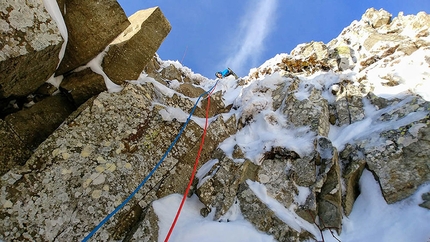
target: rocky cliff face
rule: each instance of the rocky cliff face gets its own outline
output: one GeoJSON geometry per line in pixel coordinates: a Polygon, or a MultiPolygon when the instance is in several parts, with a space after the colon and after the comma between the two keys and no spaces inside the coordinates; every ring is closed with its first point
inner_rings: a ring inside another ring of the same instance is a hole
{"type": "MultiPolygon", "coordinates": [[[[227,221],[229,209],[239,204],[243,216],[261,231],[272,235],[279,241],[300,241],[319,238],[319,229],[331,227],[341,234],[342,216],[348,216],[359,193],[358,181],[364,169],[369,169],[379,181],[386,202],[393,203],[408,197],[422,184],[430,181],[429,154],[429,102],[428,89],[417,78],[429,79],[429,74],[418,67],[430,67],[430,16],[425,13],[395,17],[383,10],[368,9],[360,21],[355,21],[329,44],[315,42],[299,45],[289,54],[280,54],[238,80],[221,80],[221,84],[230,87],[218,89],[211,97],[210,123],[200,159],[201,174],[194,182],[192,190],[206,207],[201,210],[203,217],[212,212],[215,220],[227,221]],[[262,122],[268,126],[280,126],[279,133],[294,134],[294,140],[288,143],[280,143],[268,138],[258,154],[239,143],[229,152],[220,145],[262,122]],[[269,197],[277,201],[296,218],[297,224],[280,219],[253,190],[253,183],[263,184],[269,197]],[[242,90],[232,103],[226,96],[230,89],[242,90]],[[304,147],[297,147],[292,144],[304,137],[311,141],[304,147]],[[406,91],[392,95],[384,92],[384,87],[406,91]],[[258,96],[267,101],[256,103],[249,102],[251,96],[258,96]],[[359,133],[367,126],[372,132],[359,133]],[[410,69],[417,71],[411,79],[410,69]],[[398,69],[407,66],[410,70],[398,69]]],[[[148,64],[138,63],[143,72],[132,70],[134,82],[124,82],[122,74],[111,79],[123,88],[118,92],[103,91],[100,87],[105,79],[87,69],[69,74],[62,83],[83,79],[94,85],[95,91],[85,95],[80,85],[65,88],[77,101],[77,109],[51,134],[32,150],[28,149],[14,155],[18,147],[25,147],[25,140],[13,138],[20,132],[7,131],[19,122],[8,121],[10,116],[17,117],[19,112],[9,115],[2,121],[3,133],[17,142],[12,145],[4,144],[1,153],[8,166],[2,170],[0,196],[0,238],[5,240],[64,241],[81,240],[105,217],[127,198],[154,167],[179,132],[199,95],[213,82],[174,62],[164,61],[155,56],[148,64]],[[182,113],[172,118],[172,113],[182,113]],[[12,160],[21,160],[19,165],[12,160]]],[[[150,203],[173,193],[184,193],[204,129],[199,118],[204,118],[206,99],[197,109],[181,137],[155,173],[122,210],[108,221],[93,237],[100,241],[156,241],[158,237],[158,219],[150,203]]],[[[424,203],[420,205],[430,210],[428,195],[423,195],[424,203]]],[[[114,47],[114,54],[126,45],[114,47]]],[[[124,58],[132,63],[135,57],[124,58]]],[[[157,48],[147,45],[151,51],[157,48]]],[[[104,67],[111,65],[106,61],[104,67]]]]}

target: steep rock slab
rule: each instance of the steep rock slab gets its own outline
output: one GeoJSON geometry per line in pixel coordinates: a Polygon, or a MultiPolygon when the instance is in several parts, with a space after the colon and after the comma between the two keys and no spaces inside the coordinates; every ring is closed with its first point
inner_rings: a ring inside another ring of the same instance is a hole
{"type": "Polygon", "coordinates": [[[130,25],[124,12],[116,0],[69,0],[65,2],[66,11],[63,16],[68,30],[68,41],[64,56],[55,74],[60,75],[72,70],[88,62],[100,53],[113,40],[125,29],[130,25]]]}
{"type": "Polygon", "coordinates": [[[12,96],[25,96],[35,90],[47,80],[55,70],[59,61],[59,54],[63,41],[56,23],[45,9],[42,1],[25,1],[5,0],[0,3],[0,31],[1,35],[0,40],[0,98],[6,98],[12,96]]]}
{"type": "MultiPolygon", "coordinates": [[[[174,153],[176,151],[176,147],[188,151],[182,155],[177,155],[179,161],[171,171],[167,178],[160,185],[157,195],[161,197],[174,193],[183,193],[187,186],[189,177],[194,165],[199,150],[202,137],[203,129],[192,121],[187,126],[187,138],[180,137],[180,142],[173,150],[174,153]]],[[[223,140],[231,135],[234,131],[234,129],[226,127],[233,124],[233,128],[235,121],[234,116],[225,122],[222,118],[218,118],[209,125],[207,134],[204,141],[204,146],[200,152],[199,163],[199,168],[212,158],[217,147],[223,140]]],[[[193,186],[193,190],[195,190],[196,186],[193,186]]]]}
{"type": "Polygon", "coordinates": [[[102,66],[104,71],[113,82],[117,84],[121,84],[127,80],[136,80],[139,76],[144,68],[149,62],[163,41],[171,30],[171,25],[158,7],[138,11],[129,18],[131,25],[109,45],[109,49],[103,60],[102,66]]]}
{"type": "MultiPolygon", "coordinates": [[[[143,211],[142,215],[137,214],[135,208],[129,211],[121,212],[118,224],[114,229],[114,240],[122,237],[115,237],[115,234],[125,237],[142,238],[155,235],[149,235],[148,231],[156,231],[157,219],[148,221],[147,217],[151,218],[152,208],[147,214],[147,209],[152,201],[174,193],[183,193],[186,189],[189,177],[193,167],[199,147],[200,140],[203,130],[196,122],[190,121],[185,130],[184,135],[179,138],[178,142],[172,149],[172,155],[168,155],[167,158],[172,165],[169,171],[163,174],[156,185],[136,204],[132,207],[140,207],[143,211]],[[131,221],[127,225],[124,220],[131,221]]],[[[225,122],[220,116],[210,124],[208,133],[205,140],[203,149],[201,150],[199,165],[202,165],[212,157],[216,147],[221,141],[230,136],[235,129],[235,120],[233,116],[225,122]]],[[[180,129],[178,122],[163,121],[158,125],[152,125],[151,128],[157,131],[151,131],[152,140],[165,135],[164,133],[175,131],[180,129]]],[[[156,105],[153,112],[161,113],[166,106],[156,105]]],[[[152,146],[149,140],[145,143],[145,147],[152,149],[157,149],[158,145],[152,146]]],[[[191,193],[194,192],[197,183],[193,183],[191,193]]],[[[133,144],[132,149],[136,150],[137,145],[133,144]]]]}
{"type": "MultiPolygon", "coordinates": [[[[194,165],[196,154],[197,156],[199,145],[200,139],[203,132],[200,126],[193,121],[191,121],[187,126],[186,131],[187,138],[181,135],[180,142],[171,150],[175,155],[170,159],[174,159],[175,163],[164,177],[162,182],[157,190],[157,197],[163,197],[173,193],[184,193],[188,184],[188,180],[194,165]]],[[[211,154],[208,152],[208,148],[211,145],[207,145],[203,151],[201,159],[207,159],[207,156],[211,154]]],[[[169,128],[170,127],[165,127],[167,133],[169,128]]]]}
{"type": "MultiPolygon", "coordinates": [[[[125,199],[153,166],[156,158],[165,146],[160,143],[155,152],[151,147],[154,141],[151,135],[151,130],[147,131],[147,125],[154,125],[149,121],[154,121],[150,107],[152,92],[149,84],[141,88],[126,87],[120,95],[103,92],[73,120],[67,122],[54,132],[36,151],[24,168],[11,171],[1,178],[0,232],[2,238],[13,240],[28,234],[29,240],[36,241],[53,241],[55,237],[63,241],[80,241],[104,216],[125,199]],[[144,155],[136,151],[140,149],[146,149],[144,155]],[[142,176],[135,173],[134,169],[139,170],[142,176]],[[22,226],[23,221],[28,226],[22,226]],[[13,227],[20,228],[13,231],[13,227]]],[[[96,235],[103,241],[111,236],[105,229],[96,235]]],[[[166,139],[166,143],[170,142],[171,137],[157,137],[166,139]]],[[[108,222],[104,228],[113,227],[108,222]]]]}
{"type": "MultiPolygon", "coordinates": [[[[188,110],[189,100],[179,102],[165,96],[150,82],[140,85],[127,84],[120,93],[111,93],[103,92],[94,99],[85,103],[86,108],[74,114],[75,118],[68,120],[40,145],[28,162],[22,168],[16,167],[1,177],[0,184],[0,237],[12,240],[26,236],[31,241],[43,240],[52,241],[56,238],[62,241],[73,241],[80,240],[92,230],[96,224],[123,201],[151,171],[177,135],[183,123],[176,121],[164,120],[160,111],[170,102],[184,110],[188,110]],[[154,104],[153,100],[167,101],[161,105],[154,104]]],[[[93,236],[94,240],[105,241],[132,236],[132,231],[145,214],[145,210],[150,203],[172,190],[183,192],[182,184],[175,181],[187,181],[190,169],[186,163],[176,167],[178,162],[188,160],[195,155],[194,149],[203,129],[195,123],[190,123],[190,128],[185,129],[181,137],[159,168],[131,201],[93,236]],[[164,179],[169,172],[183,175],[174,180],[164,179]],[[166,185],[164,190],[159,188],[162,182],[166,185]]],[[[206,160],[213,150],[206,150],[201,158],[206,160]]],[[[207,146],[214,150],[217,144],[211,145],[208,139],[207,146]]],[[[137,235],[144,232],[137,230],[137,235]]],[[[223,137],[230,136],[224,133],[223,137]]]]}

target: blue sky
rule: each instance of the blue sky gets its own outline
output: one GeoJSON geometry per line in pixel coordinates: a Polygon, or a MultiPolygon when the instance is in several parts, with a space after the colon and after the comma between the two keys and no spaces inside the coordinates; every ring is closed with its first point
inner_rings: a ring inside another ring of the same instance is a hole
{"type": "Polygon", "coordinates": [[[188,67],[194,72],[210,78],[215,78],[214,73],[227,67],[231,67],[239,76],[246,76],[251,68],[257,67],[277,54],[284,53],[290,53],[293,48],[299,44],[314,41],[320,41],[327,43],[338,36],[342,30],[354,20],[360,20],[362,15],[368,8],[373,7],[377,9],[383,8],[396,17],[401,10],[405,15],[414,14],[423,11],[430,14],[430,0],[363,0],[357,1],[335,0],[302,0],[298,1],[278,0],[247,0],[243,1],[219,0],[186,1],[168,0],[118,0],[128,17],[139,10],[159,6],[163,13],[172,25],[172,29],[157,52],[162,60],[176,60],[188,67]]]}

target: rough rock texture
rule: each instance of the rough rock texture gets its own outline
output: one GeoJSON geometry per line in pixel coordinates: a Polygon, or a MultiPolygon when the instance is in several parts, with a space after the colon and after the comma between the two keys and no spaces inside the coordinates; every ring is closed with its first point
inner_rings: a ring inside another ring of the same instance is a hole
{"type": "MultiPolygon", "coordinates": [[[[20,2],[7,1],[0,4],[0,13],[3,17],[0,21],[2,35],[0,43],[1,49],[0,70],[0,117],[5,120],[7,127],[12,127],[6,131],[8,136],[15,136],[27,147],[21,152],[11,155],[9,145],[1,146],[0,153],[5,153],[0,158],[4,161],[5,165],[1,172],[5,172],[14,164],[24,164],[30,155],[26,149],[34,149],[54,131],[67,117],[70,113],[88,100],[107,89],[108,78],[104,73],[96,74],[89,67],[75,69],[81,65],[86,63],[97,55],[130,24],[126,17],[124,12],[116,1],[57,1],[65,19],[69,39],[62,65],[57,70],[57,74],[66,72],[74,69],[75,72],[49,80],[50,83],[46,82],[54,73],[59,63],[58,57],[63,42],[56,24],[45,10],[41,2],[28,1],[20,2]]],[[[154,26],[153,35],[146,33],[145,38],[155,39],[157,32],[154,26]]],[[[151,56],[155,53],[154,45],[151,44],[151,56]]],[[[135,37],[135,42],[139,42],[142,35],[135,37]]],[[[168,21],[163,18],[164,24],[168,21]]]]}
{"type": "Polygon", "coordinates": [[[342,214],[341,183],[341,171],[336,148],[332,146],[331,141],[324,137],[317,140],[317,145],[319,164],[316,184],[322,184],[318,181],[323,180],[323,185],[319,188],[317,185],[318,191],[317,196],[318,212],[320,220],[320,224],[326,227],[335,228],[340,234],[342,223],[342,214]]]}
{"type": "Polygon", "coordinates": [[[285,101],[285,107],[283,111],[289,118],[292,123],[297,126],[308,125],[310,126],[312,131],[314,131],[323,136],[327,136],[330,130],[328,102],[322,97],[322,93],[317,89],[313,87],[311,83],[300,82],[296,79],[292,83],[289,88],[289,93],[288,97],[285,101]],[[299,96],[306,90],[310,90],[310,95],[307,97],[299,96]]]}
{"type": "MultiPolygon", "coordinates": [[[[428,114],[426,117],[416,122],[401,126],[396,129],[387,131],[381,133],[378,139],[381,141],[386,141],[386,145],[381,147],[380,145],[372,147],[373,140],[369,141],[361,145],[366,147],[365,154],[368,166],[375,174],[378,177],[384,196],[388,203],[393,203],[403,199],[413,194],[420,185],[430,180],[430,168],[428,164],[428,158],[430,154],[430,144],[429,139],[430,131],[428,125],[430,116],[428,114]]],[[[400,117],[417,112],[426,112],[430,111],[429,103],[419,98],[405,101],[403,107],[388,113],[387,116],[391,115],[400,117]]],[[[392,119],[393,122],[397,119],[392,119]]]]}
{"type": "Polygon", "coordinates": [[[422,196],[422,198],[424,202],[419,205],[420,206],[424,208],[430,209],[430,192],[426,192],[428,193],[424,193],[422,196]]]}
{"type": "MultiPolygon", "coordinates": [[[[125,99],[129,105],[109,105],[106,101],[112,98],[112,94],[105,93],[93,102],[91,106],[84,110],[72,121],[64,125],[52,135],[50,139],[45,142],[27,163],[26,167],[9,174],[21,180],[13,180],[8,175],[2,180],[2,184],[9,182],[25,185],[19,188],[12,194],[8,192],[6,199],[12,203],[2,220],[19,228],[21,223],[16,214],[22,212],[27,213],[25,220],[34,221],[34,225],[28,224],[25,230],[12,231],[6,230],[1,232],[9,238],[18,238],[27,233],[32,234],[32,228],[37,228],[37,224],[44,224],[45,233],[38,239],[45,240],[51,240],[55,238],[63,240],[80,240],[86,231],[92,228],[92,221],[97,221],[99,212],[106,214],[113,206],[117,206],[142,178],[132,175],[136,169],[143,171],[148,169],[140,166],[153,163],[161,154],[155,155],[166,146],[160,143],[154,147],[154,139],[170,142],[171,138],[154,134],[155,131],[145,129],[155,121],[151,115],[157,114],[146,109],[151,99],[139,93],[143,90],[131,88],[116,96],[118,104],[124,103],[125,99]],[[38,220],[34,214],[27,211],[38,211],[38,217],[42,216],[44,220],[49,218],[48,224],[38,220]],[[50,180],[57,181],[55,186],[42,186],[50,180]],[[139,149],[148,149],[146,155],[135,153],[139,149]],[[31,193],[27,193],[27,187],[39,187],[31,193]],[[41,198],[31,203],[24,202],[33,199],[34,195],[41,198]],[[101,201],[105,204],[112,204],[108,207],[100,207],[101,201]],[[33,174],[26,174],[26,170],[35,170],[33,174]],[[100,136],[105,137],[103,142],[97,141],[100,136]],[[154,157],[154,159],[146,159],[143,164],[144,157],[154,157]],[[117,184],[106,183],[106,181],[116,181],[117,184]],[[53,166],[57,172],[49,172],[53,166]],[[95,206],[91,205],[94,201],[98,201],[95,206]],[[85,173],[90,168],[93,172],[85,173]],[[81,224],[81,222],[90,223],[87,225],[81,224]],[[99,119],[98,124],[92,122],[99,119]],[[128,179],[118,179],[123,176],[128,179]],[[41,177],[35,180],[31,177],[41,177]],[[109,133],[108,138],[103,134],[109,133]],[[116,115],[117,120],[111,118],[116,115]],[[21,207],[21,202],[26,205],[21,207]]],[[[108,236],[107,232],[102,232],[101,238],[108,236]]],[[[166,164],[172,163],[174,159],[167,159],[166,164]]]]}
{"type": "MultiPolygon", "coordinates": [[[[42,144],[25,166],[17,168],[2,177],[1,184],[6,186],[1,195],[3,207],[2,219],[3,223],[1,234],[9,238],[23,238],[27,236],[37,240],[80,240],[93,226],[93,221],[99,220],[100,213],[106,215],[128,195],[152,168],[173,139],[180,127],[177,121],[164,121],[159,113],[163,109],[162,105],[151,108],[152,99],[157,95],[153,85],[147,84],[142,86],[129,85],[119,94],[102,93],[82,110],[78,110],[74,119],[67,121],[42,144]],[[43,224],[44,234],[37,235],[38,227],[43,224]],[[55,182],[56,186],[44,186],[51,181],[55,182]],[[9,230],[7,226],[15,226],[18,230],[9,230]],[[29,223],[25,222],[28,227],[23,228],[23,221],[34,221],[29,223]],[[13,184],[14,190],[9,190],[13,184]],[[139,169],[139,173],[132,172],[139,169]],[[26,217],[21,219],[22,214],[26,217]]],[[[169,172],[183,176],[187,176],[191,165],[183,161],[191,161],[196,152],[190,152],[197,143],[202,131],[201,127],[191,122],[183,136],[196,138],[180,140],[144,190],[138,193],[133,201],[135,206],[125,210],[119,217],[115,219],[98,235],[101,240],[123,238],[131,227],[136,226],[142,212],[138,208],[146,207],[149,203],[145,200],[137,205],[139,201],[148,196],[153,199],[174,192],[179,192],[185,188],[186,184],[180,186],[174,176],[165,177],[169,172]],[[122,217],[135,217],[125,226],[122,217]],[[157,187],[155,194],[148,193],[157,187]],[[156,184],[162,181],[161,187],[156,184]],[[136,215],[126,215],[132,213],[136,215]]],[[[230,134],[219,135],[229,129],[215,127],[219,125],[226,126],[222,119],[212,124],[219,132],[214,137],[217,142],[230,134]]],[[[207,157],[215,147],[208,140],[207,152],[201,156],[207,157]]]]}
{"type": "Polygon", "coordinates": [[[218,154],[217,164],[211,168],[208,174],[215,174],[207,178],[202,185],[198,187],[197,193],[201,200],[208,207],[200,212],[206,216],[211,210],[210,208],[215,209],[215,219],[222,220],[221,217],[228,211],[235,201],[235,197],[238,192],[239,185],[244,181],[241,177],[246,173],[246,169],[241,168],[247,164],[238,164],[229,159],[221,151],[218,154]],[[217,189],[213,189],[217,187],[221,188],[221,190],[217,189]]]}
{"type": "Polygon", "coordinates": [[[378,11],[374,10],[376,9],[371,8],[366,11],[362,17],[362,20],[374,28],[378,28],[382,26],[390,23],[392,15],[386,11],[382,9],[381,9],[378,11]]]}
{"type": "Polygon", "coordinates": [[[22,1],[8,0],[4,0],[0,4],[0,99],[12,96],[25,96],[34,91],[48,79],[55,70],[59,62],[59,54],[63,41],[56,23],[45,9],[42,1],[29,1],[26,3],[22,1]]]}
{"type": "Polygon", "coordinates": [[[150,61],[161,44],[170,31],[171,27],[169,23],[161,11],[157,6],[153,8],[139,11],[129,17],[131,25],[109,45],[109,49],[106,54],[103,60],[102,67],[105,72],[113,82],[120,84],[128,80],[134,80],[138,78],[146,64],[150,61]]]}
{"type": "Polygon", "coordinates": [[[347,124],[351,124],[355,122],[363,119],[365,115],[364,112],[364,105],[362,101],[362,97],[367,94],[368,90],[364,85],[358,84],[353,84],[350,80],[346,80],[340,83],[336,84],[335,83],[332,87],[332,92],[336,97],[336,102],[332,105],[333,109],[333,114],[336,121],[334,124],[341,126],[347,124]]]}
{"type": "Polygon", "coordinates": [[[243,211],[243,215],[247,220],[252,221],[257,229],[266,233],[274,235],[277,241],[301,241],[309,238],[309,234],[306,230],[305,235],[301,235],[295,230],[286,225],[281,219],[276,216],[275,212],[270,209],[262,202],[260,200],[248,186],[247,184],[243,184],[241,188],[242,192],[238,195],[238,199],[240,206],[241,211],[243,211]]]}
{"type": "Polygon", "coordinates": [[[355,68],[354,67],[354,63],[356,63],[356,58],[354,57],[354,53],[352,49],[349,46],[345,45],[339,45],[334,49],[334,53],[332,53],[332,54],[336,60],[338,70],[342,71],[355,68]]]}
{"type": "Polygon", "coordinates": [[[79,0],[67,0],[65,4],[64,20],[66,24],[68,33],[68,41],[64,56],[56,72],[56,75],[61,75],[78,67],[87,63],[101,52],[123,31],[130,25],[126,15],[119,4],[116,0],[91,0],[87,1],[79,0]]]}

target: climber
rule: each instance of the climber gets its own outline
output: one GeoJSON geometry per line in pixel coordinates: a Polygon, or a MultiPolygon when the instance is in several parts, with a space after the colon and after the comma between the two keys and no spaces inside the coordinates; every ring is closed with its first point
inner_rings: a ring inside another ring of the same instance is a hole
{"type": "Polygon", "coordinates": [[[216,77],[221,79],[222,78],[232,75],[237,79],[238,79],[238,76],[229,68],[225,69],[226,70],[216,72],[215,75],[216,77]]]}

